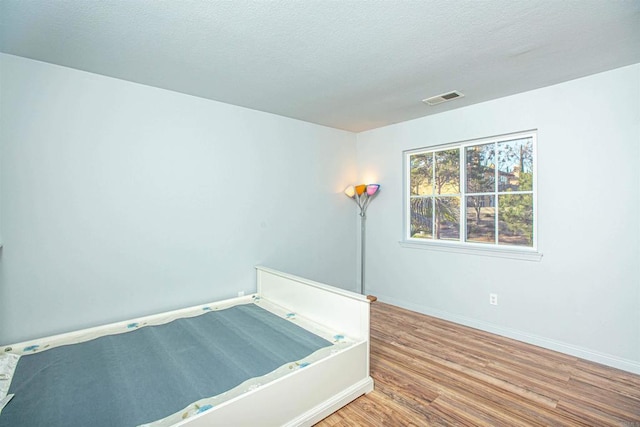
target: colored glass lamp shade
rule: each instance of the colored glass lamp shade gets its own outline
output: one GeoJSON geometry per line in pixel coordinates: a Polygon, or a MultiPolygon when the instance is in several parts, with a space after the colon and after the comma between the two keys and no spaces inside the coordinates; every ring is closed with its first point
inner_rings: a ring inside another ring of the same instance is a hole
{"type": "Polygon", "coordinates": [[[350,198],[354,198],[356,191],[354,186],[352,185],[351,185],[344,189],[344,194],[350,198]]]}
{"type": "Polygon", "coordinates": [[[366,186],[366,191],[368,196],[372,196],[379,190],[380,186],[379,184],[370,184],[366,186]]]}
{"type": "Polygon", "coordinates": [[[359,196],[363,194],[366,191],[367,185],[363,184],[359,184],[361,185],[356,185],[355,188],[356,194],[359,196]]]}

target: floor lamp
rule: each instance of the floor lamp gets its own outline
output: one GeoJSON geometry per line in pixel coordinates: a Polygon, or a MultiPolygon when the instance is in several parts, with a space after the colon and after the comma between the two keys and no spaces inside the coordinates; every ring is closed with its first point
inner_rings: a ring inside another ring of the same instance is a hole
{"type": "Polygon", "coordinates": [[[379,184],[362,184],[348,187],[344,190],[345,195],[354,200],[357,204],[360,210],[359,216],[361,217],[361,280],[360,289],[361,294],[365,295],[365,234],[366,212],[368,206],[372,198],[378,193],[380,186],[379,184]]]}

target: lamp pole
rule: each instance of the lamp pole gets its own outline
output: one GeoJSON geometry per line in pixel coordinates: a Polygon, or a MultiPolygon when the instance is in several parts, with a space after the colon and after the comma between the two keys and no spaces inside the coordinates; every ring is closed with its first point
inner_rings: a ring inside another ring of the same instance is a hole
{"type": "Polygon", "coordinates": [[[360,250],[361,254],[361,277],[360,290],[361,294],[365,295],[365,241],[366,219],[366,210],[372,198],[378,193],[380,186],[379,184],[359,184],[361,185],[347,187],[344,191],[345,195],[346,195],[354,200],[360,209],[359,215],[361,219],[361,246],[360,250]]]}
{"type": "Polygon", "coordinates": [[[361,210],[360,214],[361,220],[361,275],[360,292],[363,296],[365,293],[365,237],[366,219],[366,215],[365,210],[361,210]]]}

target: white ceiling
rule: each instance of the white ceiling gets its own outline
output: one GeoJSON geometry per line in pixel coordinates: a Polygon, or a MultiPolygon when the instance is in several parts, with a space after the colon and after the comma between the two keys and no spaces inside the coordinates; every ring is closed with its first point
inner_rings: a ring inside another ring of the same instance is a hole
{"type": "Polygon", "coordinates": [[[259,1],[151,0],[0,0],[0,51],[7,53],[290,117],[350,131],[362,131],[569,80],[634,63],[640,63],[640,0],[474,0],[372,1],[287,0],[259,1]],[[421,99],[453,90],[462,91],[466,97],[433,107],[422,104],[421,99]]]}

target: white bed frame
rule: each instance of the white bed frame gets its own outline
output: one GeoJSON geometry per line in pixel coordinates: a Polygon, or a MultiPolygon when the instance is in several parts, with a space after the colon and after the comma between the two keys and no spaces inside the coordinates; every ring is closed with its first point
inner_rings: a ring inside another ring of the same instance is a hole
{"type": "Polygon", "coordinates": [[[257,296],[291,310],[297,314],[336,331],[341,331],[347,336],[360,342],[355,345],[240,396],[184,421],[176,426],[202,427],[216,425],[223,426],[311,426],[358,397],[373,390],[373,381],[369,374],[369,335],[370,301],[364,296],[263,267],[257,267],[257,296]]]}
{"type": "MultiPolygon", "coordinates": [[[[357,343],[325,358],[213,407],[208,410],[185,419],[173,426],[205,427],[214,426],[254,427],[259,426],[311,426],[358,397],[373,390],[373,381],[369,374],[369,336],[370,302],[365,296],[263,267],[257,267],[257,296],[348,337],[357,343]]],[[[82,336],[82,330],[54,337],[82,336]]],[[[245,302],[253,296],[238,297],[239,302],[245,302]]],[[[26,342],[15,346],[18,347],[30,344],[26,342]]],[[[91,331],[105,327],[90,328],[91,331]]]]}

